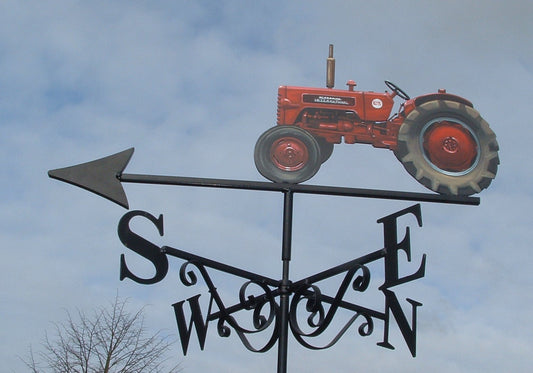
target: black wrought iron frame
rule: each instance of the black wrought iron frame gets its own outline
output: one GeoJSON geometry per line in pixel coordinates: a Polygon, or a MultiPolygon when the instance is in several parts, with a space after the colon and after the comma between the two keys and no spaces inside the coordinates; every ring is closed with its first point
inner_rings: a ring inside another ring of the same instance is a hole
{"type": "MultiPolygon", "coordinates": [[[[173,304],[183,350],[186,355],[193,326],[203,350],[208,323],[216,320],[219,336],[228,337],[233,329],[247,349],[256,352],[265,352],[278,343],[278,373],[286,373],[289,330],[301,345],[311,349],[325,349],[335,344],[356,321],[361,320],[357,332],[362,336],[369,336],[374,330],[374,318],[385,322],[384,340],[378,344],[383,347],[393,348],[388,339],[388,323],[392,312],[413,357],[416,353],[416,310],[422,303],[407,299],[412,308],[411,327],[390,287],[423,277],[425,269],[425,253],[417,271],[410,276],[398,277],[397,251],[401,250],[406,252],[410,261],[409,230],[402,241],[397,241],[396,218],[406,214],[413,214],[422,225],[419,203],[377,221],[384,224],[384,248],[292,283],[289,276],[292,242],[293,202],[295,193],[306,194],[371,198],[424,202],[477,205],[481,202],[475,197],[456,197],[433,194],[325,186],[286,184],[250,181],[153,175],[128,174],[122,173],[133,153],[133,148],[114,155],[80,165],[49,171],[49,176],[86,189],[129,209],[129,205],[121,183],[158,184],[281,192],[284,198],[282,244],[281,252],[282,270],[282,280],[270,278],[168,246],[160,247],[160,257],[153,260],[155,266],[161,265],[157,278],[146,280],[139,279],[128,271],[123,257],[121,263],[121,279],[128,277],[140,283],[156,283],[164,278],[168,268],[167,255],[185,260],[180,269],[180,280],[187,287],[198,283],[198,272],[210,292],[209,309],[204,317],[199,304],[199,295],[173,304]],[[385,283],[379,288],[385,295],[385,312],[377,311],[346,301],[344,296],[350,286],[355,292],[365,292],[370,282],[370,271],[367,265],[380,259],[385,259],[385,283]],[[228,306],[222,300],[209,274],[208,268],[245,279],[239,291],[239,303],[228,306]],[[307,340],[321,335],[328,327],[339,308],[350,311],[354,314],[329,342],[321,346],[312,344],[307,340]],[[335,296],[324,295],[316,283],[341,274],[345,274],[335,296]],[[254,348],[247,335],[262,332],[270,328],[272,332],[267,342],[259,347],[254,348]],[[252,329],[242,327],[233,315],[242,310],[252,311],[252,329]],[[297,320],[298,308],[303,304],[308,315],[307,325],[312,331],[305,331],[297,320]],[[260,295],[252,295],[248,292],[251,285],[261,289],[260,295]],[[190,308],[191,318],[187,324],[184,309],[186,303],[190,308]]],[[[131,211],[119,222],[119,233],[127,224],[123,219],[130,219],[137,214],[131,211]]],[[[150,215],[139,211],[137,215],[150,215]]]]}

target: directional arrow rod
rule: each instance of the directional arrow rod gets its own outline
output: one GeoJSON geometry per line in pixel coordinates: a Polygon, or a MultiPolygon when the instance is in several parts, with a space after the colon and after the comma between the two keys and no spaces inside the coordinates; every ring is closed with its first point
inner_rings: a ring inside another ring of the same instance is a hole
{"type": "Polygon", "coordinates": [[[155,175],[131,174],[123,173],[133,154],[135,148],[131,148],[116,154],[78,165],[48,171],[48,175],[52,178],[72,184],[97,194],[128,209],[129,205],[125,192],[121,184],[123,182],[149,184],[189,186],[266,191],[290,192],[308,194],[371,198],[425,202],[430,202],[469,205],[479,205],[480,201],[478,197],[451,196],[435,194],[354,188],[264,182],[236,180],[155,175]]]}

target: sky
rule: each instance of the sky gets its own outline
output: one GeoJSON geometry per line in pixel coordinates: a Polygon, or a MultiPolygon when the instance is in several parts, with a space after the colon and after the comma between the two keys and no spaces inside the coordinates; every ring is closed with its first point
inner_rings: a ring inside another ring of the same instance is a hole
{"type": "MultiPolygon", "coordinates": [[[[377,321],[373,335],[361,338],[354,327],[332,348],[318,352],[303,348],[289,335],[288,366],[290,372],[451,372],[526,372],[532,363],[533,329],[529,315],[533,309],[530,243],[533,190],[530,111],[533,82],[532,3],[528,1],[277,1],[130,1],[4,0],[0,2],[0,248],[0,358],[5,372],[24,372],[20,359],[31,348],[38,350],[46,331],[65,318],[65,310],[89,309],[110,303],[117,295],[128,299],[132,309],[146,305],[146,324],[178,340],[172,304],[198,294],[208,300],[206,286],[184,287],[178,275],[182,260],[171,259],[168,277],[150,286],[119,279],[120,254],[136,274],[150,276],[151,264],[122,245],[117,234],[117,224],[127,210],[94,194],[47,177],[47,170],[88,162],[132,147],[136,150],[125,172],[263,181],[253,162],[254,144],[262,132],[275,125],[277,86],[282,85],[324,87],[328,44],[335,45],[336,88],[343,89],[345,80],[354,79],[362,91],[385,91],[384,79],[393,81],[412,97],[443,89],[469,99],[495,132],[500,146],[500,169],[491,186],[479,194],[480,206],[421,203],[423,227],[410,217],[400,223],[411,228],[412,262],[401,257],[400,272],[407,275],[417,270],[423,254],[427,254],[426,277],[398,287],[398,297],[409,316],[407,297],[424,304],[418,308],[417,357],[413,358],[395,324],[391,324],[392,351],[376,345],[383,337],[383,325],[377,321]]],[[[160,237],[152,224],[140,220],[134,228],[157,246],[168,245],[273,278],[281,277],[281,193],[124,184],[131,209],[164,216],[164,235],[160,237]]],[[[382,248],[383,236],[380,218],[414,204],[409,202],[321,196],[295,195],[291,279],[297,280],[382,248]]],[[[391,151],[364,145],[340,144],[309,184],[419,192],[429,192],[408,174],[391,151]]],[[[233,333],[229,338],[218,337],[215,324],[210,324],[204,352],[193,337],[186,357],[176,342],[170,356],[188,372],[271,372],[276,369],[277,349],[261,354],[249,352],[233,333]]],[[[235,299],[243,282],[216,272],[212,276],[222,296],[235,299]]],[[[378,309],[384,306],[383,294],[371,287],[360,300],[378,309]]],[[[383,279],[382,266],[372,267],[373,286],[383,279]]]]}

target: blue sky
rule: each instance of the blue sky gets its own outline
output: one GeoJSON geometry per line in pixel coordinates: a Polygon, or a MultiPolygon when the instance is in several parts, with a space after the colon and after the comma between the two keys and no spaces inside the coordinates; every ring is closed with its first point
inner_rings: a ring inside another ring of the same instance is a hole
{"type": "MultiPolygon", "coordinates": [[[[93,160],[134,146],[136,150],[126,172],[256,180],[263,180],[253,164],[253,149],[259,134],[275,124],[277,86],[281,84],[325,87],[325,60],[330,42],[335,45],[337,89],[353,78],[361,90],[384,91],[383,79],[392,80],[413,97],[442,88],[471,100],[499,138],[501,166],[493,184],[480,194],[480,207],[422,204],[423,228],[408,220],[412,230],[413,263],[403,262],[405,273],[416,269],[422,254],[427,253],[426,277],[403,288],[400,295],[418,300],[418,356],[413,359],[397,331],[391,337],[395,352],[380,348],[381,326],[368,338],[349,333],[329,351],[307,351],[292,340],[289,346],[289,371],[452,372],[529,371],[533,330],[528,316],[533,307],[530,246],[532,196],[530,102],[533,83],[530,1],[266,1],[30,1],[5,0],[0,3],[0,174],[2,185],[0,236],[3,259],[0,265],[0,356],[4,371],[23,371],[17,355],[24,355],[30,345],[37,347],[52,323],[64,319],[64,311],[104,304],[117,295],[130,298],[132,307],[148,304],[147,324],[178,338],[171,304],[206,290],[183,288],[176,275],[181,261],[171,261],[171,273],[163,282],[148,287],[119,279],[119,256],[124,252],[130,265],[142,274],[151,269],[120,244],[115,228],[126,210],[86,191],[47,178],[47,170],[93,160]]],[[[281,196],[266,193],[129,185],[124,185],[132,208],[165,215],[165,235],[160,238],[151,226],[139,226],[155,244],[173,246],[273,277],[280,277],[281,196]]],[[[292,274],[295,280],[381,248],[382,234],[376,219],[412,205],[404,202],[297,196],[295,204],[292,274]]],[[[341,143],[311,182],[315,184],[425,192],[389,151],[341,143]]],[[[193,340],[185,358],[176,344],[175,357],[188,372],[272,372],[276,365],[276,351],[253,355],[233,336],[229,340],[218,337],[213,324],[202,352],[193,340]]],[[[240,284],[221,277],[219,288],[234,297],[240,284]]]]}

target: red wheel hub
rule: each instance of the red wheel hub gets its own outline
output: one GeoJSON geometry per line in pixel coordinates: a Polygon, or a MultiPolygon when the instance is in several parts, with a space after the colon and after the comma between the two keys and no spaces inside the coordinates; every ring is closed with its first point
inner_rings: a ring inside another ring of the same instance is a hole
{"type": "Polygon", "coordinates": [[[275,141],[271,146],[270,155],[275,166],[284,171],[297,171],[303,168],[308,161],[309,157],[307,147],[303,141],[293,137],[284,137],[275,141]]]}
{"type": "Polygon", "coordinates": [[[446,120],[434,123],[424,132],[422,139],[424,152],[426,156],[434,166],[442,170],[450,172],[462,172],[466,171],[473,166],[476,161],[478,153],[478,145],[475,139],[468,129],[459,123],[446,120]]]}

